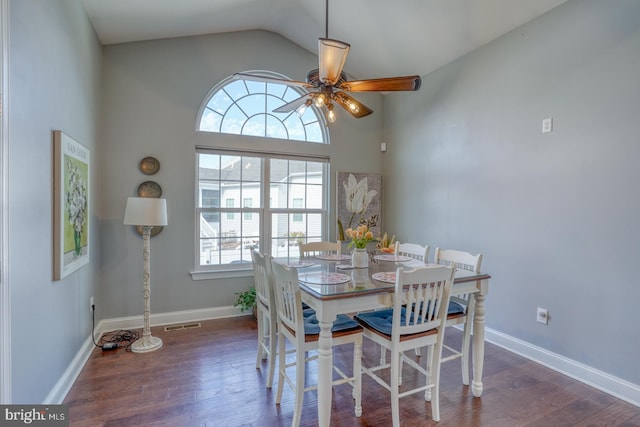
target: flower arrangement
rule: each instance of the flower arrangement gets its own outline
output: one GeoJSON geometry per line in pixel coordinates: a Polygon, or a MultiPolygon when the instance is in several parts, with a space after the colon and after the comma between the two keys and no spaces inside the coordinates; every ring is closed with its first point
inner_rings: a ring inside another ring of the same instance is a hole
{"type": "Polygon", "coordinates": [[[394,235],[389,239],[386,232],[385,232],[383,237],[378,239],[378,243],[376,244],[376,248],[380,251],[384,253],[394,253],[395,249],[395,235],[394,235]]]}
{"type": "Polygon", "coordinates": [[[74,255],[77,256],[81,254],[81,236],[86,223],[87,209],[87,194],[86,183],[78,167],[73,161],[67,160],[65,164],[66,170],[66,174],[68,181],[68,186],[66,196],[66,207],[68,220],[73,229],[74,235],[74,255]]]}
{"type": "Polygon", "coordinates": [[[369,229],[368,225],[364,224],[360,224],[356,229],[348,228],[345,232],[346,236],[351,239],[348,248],[354,247],[358,249],[362,249],[366,248],[367,243],[374,240],[373,233],[369,229]]]}

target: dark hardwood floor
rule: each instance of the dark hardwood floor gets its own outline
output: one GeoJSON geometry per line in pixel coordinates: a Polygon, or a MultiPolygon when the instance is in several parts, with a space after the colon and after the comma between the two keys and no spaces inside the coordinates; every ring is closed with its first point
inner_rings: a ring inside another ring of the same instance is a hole
{"type": "MultiPolygon", "coordinates": [[[[201,322],[202,327],[165,332],[163,327],[152,328],[153,335],[163,339],[164,347],[152,353],[136,354],[121,349],[107,352],[95,350],[65,400],[70,410],[70,426],[75,427],[119,426],[195,426],[228,427],[251,426],[290,426],[293,413],[293,392],[285,385],[281,406],[274,405],[278,375],[271,390],[266,389],[266,362],[261,371],[255,368],[257,330],[255,320],[247,316],[201,322]]],[[[490,427],[537,426],[640,426],[640,408],[634,406],[495,346],[486,344],[484,370],[484,392],[481,398],[474,398],[469,388],[461,383],[459,359],[443,365],[441,383],[441,420],[438,424],[431,420],[430,402],[425,402],[421,393],[400,400],[402,427],[423,426],[490,427]]],[[[334,387],[331,426],[391,426],[389,393],[365,375],[363,379],[363,415],[358,419],[354,414],[350,387],[346,385],[334,387]]],[[[316,393],[305,393],[301,426],[317,426],[316,393]]],[[[369,367],[379,358],[378,348],[365,339],[363,363],[369,367]]],[[[350,366],[352,348],[336,348],[334,362],[350,366]]],[[[455,344],[460,338],[460,332],[450,327],[446,339],[455,344]]],[[[403,382],[413,382],[412,371],[405,365],[403,382]]],[[[307,370],[309,379],[315,382],[316,368],[313,363],[307,370]]]]}

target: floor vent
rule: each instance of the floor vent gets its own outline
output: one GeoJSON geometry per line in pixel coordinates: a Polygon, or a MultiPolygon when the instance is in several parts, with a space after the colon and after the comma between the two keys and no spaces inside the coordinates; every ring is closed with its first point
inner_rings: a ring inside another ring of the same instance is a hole
{"type": "Polygon", "coordinates": [[[194,323],[189,323],[176,325],[166,326],[163,331],[173,331],[177,330],[190,329],[202,327],[200,322],[196,322],[194,323]]]}

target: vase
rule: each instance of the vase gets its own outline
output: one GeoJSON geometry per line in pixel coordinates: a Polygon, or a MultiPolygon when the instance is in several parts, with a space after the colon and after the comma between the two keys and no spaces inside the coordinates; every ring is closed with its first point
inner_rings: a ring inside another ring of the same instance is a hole
{"type": "Polygon", "coordinates": [[[365,248],[355,248],[352,252],[352,266],[355,268],[368,268],[368,254],[365,248]]]}
{"type": "Polygon", "coordinates": [[[80,232],[74,230],[74,254],[75,256],[79,256],[81,252],[81,232],[80,232]]]}

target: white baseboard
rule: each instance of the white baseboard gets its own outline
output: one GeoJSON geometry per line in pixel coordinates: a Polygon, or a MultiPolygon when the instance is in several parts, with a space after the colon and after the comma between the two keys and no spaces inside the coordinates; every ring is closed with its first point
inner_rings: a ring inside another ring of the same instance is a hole
{"type": "MultiPolygon", "coordinates": [[[[230,306],[221,307],[173,312],[155,314],[151,314],[149,320],[151,326],[169,325],[173,324],[207,320],[237,316],[241,314],[238,309],[230,306]]],[[[105,332],[123,329],[143,328],[143,316],[133,316],[127,317],[108,319],[100,321],[96,329],[101,334],[105,332]]]]}
{"type": "Polygon", "coordinates": [[[581,363],[549,351],[545,349],[494,330],[487,328],[485,332],[485,340],[509,351],[524,357],[577,380],[636,406],[640,407],[640,386],[588,366],[581,363]]]}
{"type": "MultiPolygon", "coordinates": [[[[568,376],[636,406],[640,407],[640,386],[549,351],[487,327],[485,334],[486,341],[568,376]]],[[[242,313],[232,306],[205,309],[155,314],[151,314],[150,321],[152,326],[166,325],[238,316],[242,313]]],[[[89,336],[63,375],[46,398],[44,404],[61,404],[90,356],[94,347],[93,340],[89,336]]],[[[103,333],[120,329],[130,329],[141,328],[143,324],[143,316],[135,316],[101,320],[94,331],[94,336],[97,342],[103,333]]]]}
{"type": "Polygon", "coordinates": [[[56,384],[46,397],[43,404],[61,404],[89,358],[94,347],[91,337],[88,337],[83,344],[80,349],[70,364],[56,384]]]}
{"type": "MultiPolygon", "coordinates": [[[[62,404],[65,398],[90,356],[94,348],[93,340],[89,336],[62,376],[47,396],[42,404],[62,404]]],[[[167,325],[179,323],[183,323],[230,317],[241,315],[238,309],[231,306],[155,314],[151,314],[150,319],[151,326],[167,325]]],[[[100,337],[106,332],[122,329],[134,329],[143,327],[143,316],[134,316],[121,318],[106,319],[99,322],[94,331],[95,342],[99,342],[100,337]]]]}

